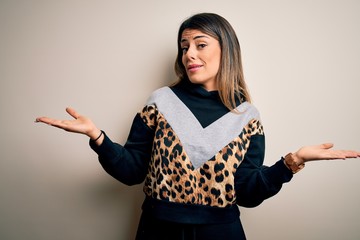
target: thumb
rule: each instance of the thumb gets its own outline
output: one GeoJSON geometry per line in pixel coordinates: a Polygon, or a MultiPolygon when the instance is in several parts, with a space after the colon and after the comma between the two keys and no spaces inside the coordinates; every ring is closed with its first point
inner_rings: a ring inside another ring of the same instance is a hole
{"type": "Polygon", "coordinates": [[[333,147],[335,145],[332,143],[324,143],[319,146],[323,149],[329,149],[333,147]]]}
{"type": "Polygon", "coordinates": [[[66,110],[66,112],[72,116],[72,117],[76,119],[80,117],[80,114],[79,114],[75,111],[76,110],[70,107],[67,107],[66,110]]]}

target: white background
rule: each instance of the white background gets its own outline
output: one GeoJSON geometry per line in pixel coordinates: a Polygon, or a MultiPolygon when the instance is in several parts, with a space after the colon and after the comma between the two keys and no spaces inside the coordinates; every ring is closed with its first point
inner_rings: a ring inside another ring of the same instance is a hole
{"type": "MultiPolygon", "coordinates": [[[[58,118],[68,118],[64,108],[71,105],[81,113],[89,116],[117,142],[124,144],[134,115],[141,108],[152,90],[175,81],[173,70],[176,51],[177,28],[186,17],[199,12],[215,12],[225,17],[235,28],[241,44],[246,78],[255,104],[260,110],[267,140],[266,164],[271,165],[287,152],[297,150],[300,146],[325,142],[334,142],[337,148],[359,149],[360,117],[360,70],[360,2],[355,0],[314,0],[288,1],[284,0],[184,1],[92,1],[70,0],[66,1],[0,0],[0,225],[0,239],[57,240],[69,239],[86,240],[104,239],[113,240],[134,238],[143,198],[142,186],[129,187],[117,182],[104,172],[98,162],[96,154],[88,147],[88,138],[33,122],[35,118],[43,115],[58,118]]],[[[286,240],[318,239],[351,240],[360,239],[360,175],[360,158],[346,161],[309,163],[279,194],[253,209],[241,209],[241,216],[248,238],[259,240],[271,239],[286,240]]]]}

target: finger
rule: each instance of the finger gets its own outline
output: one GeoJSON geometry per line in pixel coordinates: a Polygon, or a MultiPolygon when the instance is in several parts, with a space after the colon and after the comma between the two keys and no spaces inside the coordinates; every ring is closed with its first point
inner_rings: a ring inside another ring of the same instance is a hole
{"type": "Polygon", "coordinates": [[[72,117],[76,119],[80,117],[80,114],[79,114],[75,111],[76,110],[70,107],[67,107],[66,110],[66,112],[72,116],[72,117]]]}
{"type": "Polygon", "coordinates": [[[357,158],[359,155],[359,153],[355,151],[345,150],[335,150],[337,151],[332,151],[329,157],[329,159],[340,159],[353,158],[357,158]]]}
{"type": "Polygon", "coordinates": [[[37,117],[34,122],[36,123],[39,122],[43,122],[41,121],[42,117],[37,117]]]}
{"type": "Polygon", "coordinates": [[[63,124],[61,120],[58,120],[46,117],[41,117],[36,119],[36,122],[41,122],[53,127],[55,127],[66,130],[66,125],[63,124]]]}
{"type": "Polygon", "coordinates": [[[39,117],[37,118],[36,118],[35,122],[41,122],[47,124],[52,125],[53,122],[57,120],[51,118],[45,117],[39,117]]]}
{"type": "Polygon", "coordinates": [[[359,152],[346,150],[345,152],[344,150],[344,154],[346,158],[356,158],[360,156],[360,153],[359,152]]]}

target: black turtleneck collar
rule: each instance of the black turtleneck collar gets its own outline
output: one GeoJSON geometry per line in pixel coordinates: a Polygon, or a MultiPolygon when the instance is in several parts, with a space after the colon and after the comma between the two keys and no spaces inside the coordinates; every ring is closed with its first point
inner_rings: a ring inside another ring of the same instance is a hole
{"type": "Polygon", "coordinates": [[[205,89],[202,85],[193,83],[188,80],[183,80],[174,87],[179,88],[180,88],[185,91],[189,92],[190,94],[197,95],[200,97],[208,98],[212,98],[220,100],[219,92],[217,90],[209,91],[205,89]]]}
{"type": "Polygon", "coordinates": [[[229,109],[227,109],[220,99],[218,91],[208,91],[200,85],[194,84],[187,80],[183,80],[183,81],[171,87],[172,90],[177,96],[188,108],[194,115],[200,123],[204,128],[223,116],[225,114],[229,112],[229,109]]]}

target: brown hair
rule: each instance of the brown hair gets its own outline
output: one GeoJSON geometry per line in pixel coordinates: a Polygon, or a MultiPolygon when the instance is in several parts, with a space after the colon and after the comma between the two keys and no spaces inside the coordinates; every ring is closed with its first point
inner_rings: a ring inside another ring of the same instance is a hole
{"type": "Polygon", "coordinates": [[[236,109],[236,100],[242,100],[251,102],[250,96],[245,82],[242,65],[240,44],[234,30],[227,20],[217,14],[211,13],[201,13],[192,16],[184,21],[179,28],[177,41],[178,51],[175,63],[175,72],[178,78],[177,84],[188,79],[185,68],[182,62],[182,58],[183,52],[181,48],[181,42],[182,34],[185,29],[195,29],[200,31],[213,37],[219,41],[221,49],[221,58],[219,70],[216,81],[217,86],[221,100],[226,107],[230,110],[236,109]]]}

